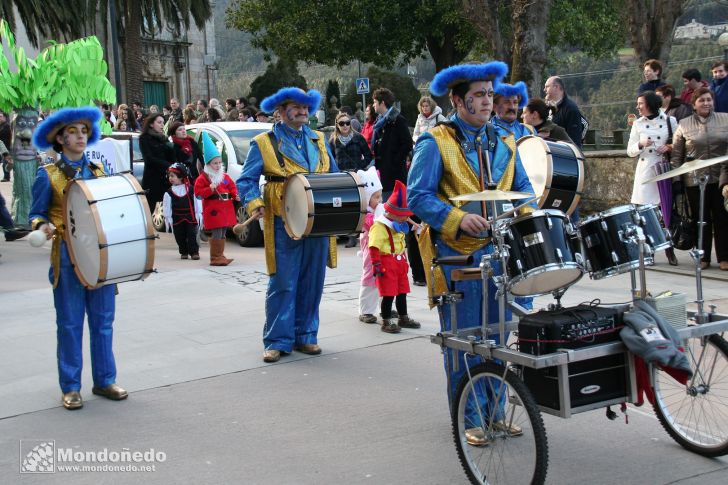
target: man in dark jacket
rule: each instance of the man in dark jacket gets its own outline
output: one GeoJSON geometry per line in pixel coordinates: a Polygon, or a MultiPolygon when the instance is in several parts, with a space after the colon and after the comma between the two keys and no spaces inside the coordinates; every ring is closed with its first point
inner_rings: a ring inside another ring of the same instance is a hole
{"type": "Polygon", "coordinates": [[[552,121],[566,130],[569,137],[573,140],[574,144],[581,149],[582,145],[582,141],[585,136],[588,124],[575,103],[568,97],[562,79],[557,76],[552,76],[547,79],[544,90],[546,101],[551,105],[556,107],[557,111],[554,115],[552,121]]]}
{"type": "Polygon", "coordinates": [[[728,71],[728,63],[724,61],[720,61],[713,64],[711,68],[711,72],[713,77],[713,81],[710,87],[714,94],[714,112],[728,112],[728,82],[726,84],[728,71]]]}
{"type": "Polygon", "coordinates": [[[406,159],[412,148],[412,139],[405,119],[400,113],[400,109],[394,105],[395,98],[392,92],[385,88],[379,88],[373,92],[373,107],[379,115],[374,127],[372,146],[375,158],[375,165],[380,174],[383,190],[383,197],[392,192],[396,179],[407,184],[407,172],[406,159]]]}

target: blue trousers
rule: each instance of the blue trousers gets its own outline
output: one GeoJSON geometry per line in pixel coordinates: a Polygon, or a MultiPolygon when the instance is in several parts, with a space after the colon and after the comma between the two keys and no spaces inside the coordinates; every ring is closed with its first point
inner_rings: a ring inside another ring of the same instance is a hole
{"type": "Polygon", "coordinates": [[[274,217],[276,273],[270,277],[266,298],[266,319],[263,338],[265,349],[291,352],[294,346],[317,343],[317,335],[319,324],[319,306],[323,290],[329,245],[329,237],[317,237],[294,240],[287,235],[281,217],[274,217]]]}
{"type": "MultiPolygon", "coordinates": [[[[466,422],[473,427],[489,424],[481,422],[474,396],[478,396],[480,409],[486,417],[490,416],[497,420],[503,419],[503,410],[506,398],[504,389],[499,385],[500,381],[493,379],[479,381],[474,393],[470,393],[465,412],[466,422]],[[501,397],[496,403],[496,396],[501,397]]],[[[456,305],[457,313],[457,326],[459,330],[481,326],[482,294],[482,281],[459,281],[455,283],[455,290],[464,292],[464,299],[456,305]]],[[[444,358],[445,371],[448,377],[448,399],[452,410],[458,386],[463,376],[467,376],[466,365],[471,368],[483,361],[481,357],[467,354],[445,347],[444,358]],[[457,371],[454,363],[457,358],[457,371]]],[[[496,296],[496,285],[489,278],[488,283],[488,323],[495,323],[499,321],[499,306],[496,296]]],[[[438,256],[455,256],[461,254],[445,245],[437,236],[435,240],[438,256]]],[[[450,307],[442,307],[440,314],[441,327],[443,331],[451,331],[450,307]]],[[[473,267],[478,267],[482,256],[493,252],[493,246],[490,244],[473,253],[473,267]]],[[[450,273],[456,267],[442,266],[449,289],[451,285],[450,273]]],[[[517,298],[520,304],[529,309],[532,305],[532,297],[517,298]]],[[[501,266],[499,261],[491,261],[494,275],[501,275],[501,266]]],[[[506,321],[511,319],[511,311],[507,308],[505,314],[506,321]]],[[[490,337],[498,343],[500,335],[496,334],[490,337]]]]}
{"type": "MultiPolygon", "coordinates": [[[[61,265],[58,285],[53,291],[56,313],[57,335],[57,354],[59,381],[62,392],[80,391],[83,360],[82,343],[85,315],[88,315],[93,383],[95,387],[105,387],[116,382],[116,367],[112,349],[113,323],[115,312],[115,295],[116,285],[109,285],[93,290],[86,289],[80,282],[74,271],[64,242],[61,246],[61,265]]],[[[51,268],[49,278],[53,280],[53,269],[51,268]]]]}

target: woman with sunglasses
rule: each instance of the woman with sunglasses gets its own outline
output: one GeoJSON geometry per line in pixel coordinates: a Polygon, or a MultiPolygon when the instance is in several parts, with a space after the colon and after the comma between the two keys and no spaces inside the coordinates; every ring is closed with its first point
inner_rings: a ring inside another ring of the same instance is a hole
{"type": "Polygon", "coordinates": [[[370,164],[373,158],[372,152],[363,136],[351,128],[351,117],[346,113],[341,112],[336,116],[335,123],[335,129],[330,138],[329,142],[331,150],[341,171],[350,171],[365,170],[370,164]]]}

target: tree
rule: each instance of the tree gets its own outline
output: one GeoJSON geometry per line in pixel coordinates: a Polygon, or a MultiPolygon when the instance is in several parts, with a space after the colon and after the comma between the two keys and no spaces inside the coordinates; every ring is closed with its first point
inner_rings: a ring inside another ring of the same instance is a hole
{"type": "MultiPolygon", "coordinates": [[[[408,123],[414,124],[418,114],[417,104],[420,98],[420,94],[413,84],[409,77],[398,74],[394,72],[381,70],[375,67],[368,68],[366,76],[370,79],[370,93],[381,87],[385,87],[391,90],[394,94],[397,101],[400,102],[402,115],[407,119],[408,123]]],[[[355,79],[351,79],[346,88],[346,94],[343,99],[342,104],[354,107],[357,101],[361,101],[361,96],[356,93],[355,79]]]]}
{"type": "Polygon", "coordinates": [[[461,10],[452,8],[453,3],[449,0],[359,0],[353,9],[351,3],[334,0],[322,0],[315,2],[304,2],[297,0],[238,0],[228,8],[227,27],[252,33],[252,45],[279,56],[287,56],[311,63],[341,66],[357,60],[390,68],[398,61],[404,62],[418,56],[426,47],[433,58],[438,70],[463,60],[472,47],[475,36],[465,19],[461,10]]]}
{"type": "MultiPolygon", "coordinates": [[[[87,0],[89,13],[87,17],[92,24],[95,20],[99,12],[103,20],[109,17],[109,2],[113,1],[118,18],[119,34],[123,41],[125,76],[126,98],[130,100],[143,100],[143,79],[141,74],[143,69],[141,37],[145,26],[161,29],[163,24],[179,32],[182,28],[189,29],[191,18],[200,30],[212,15],[210,0],[87,0]]],[[[86,3],[81,0],[72,0],[77,2],[86,3]]],[[[106,21],[104,27],[106,33],[106,21]]]]}
{"type": "Polygon", "coordinates": [[[307,85],[306,80],[298,71],[297,66],[295,61],[280,59],[277,62],[269,64],[265,72],[260,76],[253,80],[250,86],[250,90],[249,97],[254,97],[259,101],[273,94],[281,88],[289,86],[295,86],[307,90],[307,85]]]}
{"type": "Polygon", "coordinates": [[[334,80],[329,80],[326,87],[325,94],[324,103],[331,108],[339,108],[341,105],[341,98],[340,89],[338,81],[334,80]],[[334,106],[330,105],[332,97],[336,97],[336,101],[334,106]]]}
{"type": "Polygon", "coordinates": [[[626,0],[626,12],[629,28],[631,45],[635,50],[636,57],[641,63],[649,59],[657,59],[665,64],[669,56],[674,29],[678,20],[689,2],[685,0],[626,0]]]}
{"type": "Polygon", "coordinates": [[[85,34],[84,26],[85,0],[49,0],[41,2],[36,0],[0,0],[0,18],[5,19],[9,27],[10,32],[15,32],[17,27],[15,12],[15,8],[25,29],[26,34],[32,46],[38,48],[40,38],[69,40],[81,37],[85,34]]]}

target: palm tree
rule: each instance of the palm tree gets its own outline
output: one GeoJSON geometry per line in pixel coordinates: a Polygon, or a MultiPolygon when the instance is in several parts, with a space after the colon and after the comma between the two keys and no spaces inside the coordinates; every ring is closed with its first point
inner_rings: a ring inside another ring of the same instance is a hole
{"type": "MultiPolygon", "coordinates": [[[[189,29],[191,18],[199,29],[204,28],[205,23],[212,15],[210,0],[113,0],[118,19],[119,32],[123,41],[126,95],[126,100],[143,100],[142,58],[142,45],[141,38],[143,25],[151,26],[161,29],[163,24],[178,31],[189,29]]],[[[89,11],[88,18],[95,20],[97,13],[101,13],[103,19],[108,18],[109,6],[109,0],[87,0],[89,11]]],[[[103,28],[106,32],[106,22],[103,28]]]]}
{"type": "Polygon", "coordinates": [[[43,38],[68,41],[88,35],[85,31],[86,22],[83,17],[86,11],[86,0],[0,0],[0,17],[6,20],[12,32],[16,32],[16,10],[25,29],[28,38],[33,47],[39,47],[39,40],[43,38]]]}

